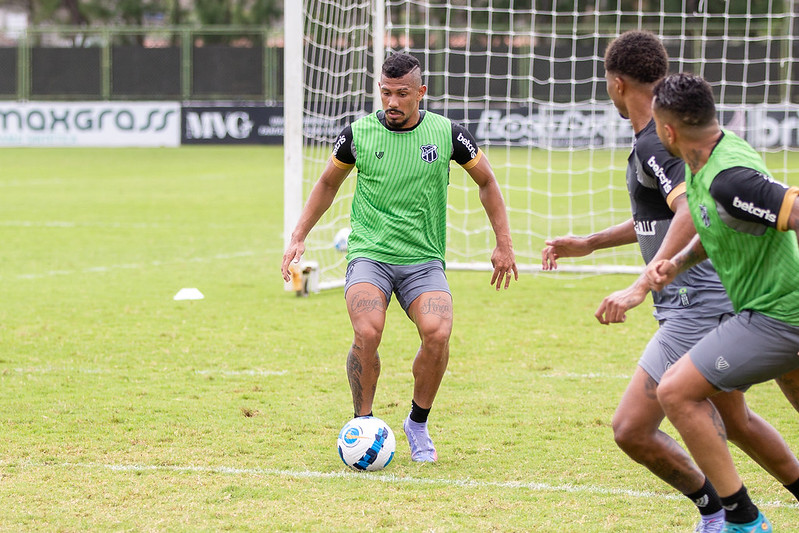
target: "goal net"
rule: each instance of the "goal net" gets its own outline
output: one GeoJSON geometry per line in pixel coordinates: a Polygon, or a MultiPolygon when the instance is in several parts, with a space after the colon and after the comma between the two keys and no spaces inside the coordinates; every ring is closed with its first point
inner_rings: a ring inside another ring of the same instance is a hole
{"type": "MultiPolygon", "coordinates": [[[[428,92],[421,106],[459,121],[472,132],[490,160],[507,204],[517,261],[522,271],[537,272],[545,239],[566,234],[586,235],[631,218],[624,176],[633,135],[630,123],[619,116],[606,94],[603,61],[606,45],[623,31],[644,28],[660,36],[670,55],[670,71],[689,71],[706,77],[715,91],[721,124],[741,135],[762,152],[776,178],[797,185],[799,124],[795,34],[797,22],[793,1],[719,2],[680,0],[553,2],[501,0],[301,0],[303,11],[293,27],[286,26],[286,68],[301,69],[300,82],[286,83],[287,159],[285,184],[295,195],[286,205],[286,240],[305,199],[327,161],[336,136],[346,123],[380,107],[374,83],[384,56],[397,51],[409,52],[421,60],[428,92]],[[289,140],[290,106],[303,127],[289,140]],[[302,40],[299,57],[289,57],[289,40],[302,40]]],[[[454,163],[448,195],[448,269],[488,269],[495,238],[469,176],[454,163]]],[[[333,246],[336,233],[349,225],[349,208],[357,173],[352,172],[329,211],[308,237],[305,258],[318,263],[322,287],[343,284],[346,256],[333,246]]],[[[640,272],[643,263],[635,246],[631,245],[558,262],[561,270],[576,272],[640,272]]]]}

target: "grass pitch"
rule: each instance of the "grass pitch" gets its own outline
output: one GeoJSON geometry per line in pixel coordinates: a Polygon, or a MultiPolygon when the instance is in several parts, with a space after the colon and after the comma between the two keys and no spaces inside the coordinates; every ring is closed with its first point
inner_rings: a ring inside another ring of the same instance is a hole
{"type": "MultiPolygon", "coordinates": [[[[431,415],[431,432],[441,459],[436,465],[412,464],[400,425],[409,408],[412,382],[410,366],[419,339],[396,303],[391,305],[381,352],[383,368],[374,411],[395,429],[398,454],[386,470],[371,475],[349,472],[338,458],[334,445],[338,430],[352,414],[344,364],[351,335],[340,288],[299,300],[284,290],[278,267],[282,252],[282,151],[271,148],[186,147],[178,149],[0,149],[0,396],[0,530],[9,531],[619,531],[690,532],[697,516],[691,504],[629,459],[614,445],[609,421],[643,347],[656,326],[648,303],[630,313],[624,325],[601,327],[592,316],[603,296],[632,282],[629,276],[572,277],[526,274],[505,293],[492,290],[487,273],[450,272],[456,317],[448,372],[431,415]],[[206,297],[199,301],[173,301],[182,287],[197,287],[206,297]]],[[[799,511],[789,493],[750,460],[735,453],[749,490],[781,532],[799,525],[799,511]]],[[[749,404],[779,429],[794,448],[799,450],[797,416],[772,383],[750,391],[749,404]]]]}

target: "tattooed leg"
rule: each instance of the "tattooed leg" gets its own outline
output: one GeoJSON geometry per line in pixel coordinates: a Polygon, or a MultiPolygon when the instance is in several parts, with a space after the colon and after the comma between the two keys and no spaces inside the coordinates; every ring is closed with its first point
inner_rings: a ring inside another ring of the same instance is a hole
{"type": "Polygon", "coordinates": [[[689,494],[701,490],[706,477],[693,462],[687,452],[670,436],[659,429],[665,416],[657,398],[657,382],[638,365],[613,417],[612,425],[615,442],[631,459],[644,466],[655,475],[682,493],[689,494]]]}
{"type": "Polygon", "coordinates": [[[699,468],[705,473],[721,497],[731,496],[741,488],[742,482],[736,470],[727,445],[726,430],[721,417],[709,398],[718,392],[701,374],[691,360],[686,354],[664,375],[658,388],[658,398],[668,418],[679,432],[699,468]]]}
{"type": "Polygon", "coordinates": [[[776,381],[783,393],[795,410],[799,411],[799,370],[795,370],[776,379],[776,381]]]}
{"type": "Polygon", "coordinates": [[[353,401],[354,412],[359,416],[368,414],[372,410],[371,406],[375,395],[377,380],[379,376],[381,367],[379,353],[375,352],[373,362],[371,375],[364,377],[362,362],[365,358],[362,348],[355,343],[353,343],[349,352],[347,360],[347,373],[352,395],[353,401]],[[371,383],[371,388],[364,395],[364,383],[368,384],[371,383]],[[366,398],[368,404],[368,408],[364,408],[364,398],[366,398]]]}
{"type": "Polygon", "coordinates": [[[421,344],[413,363],[414,387],[414,401],[421,407],[427,409],[431,407],[439,387],[448,363],[449,353],[449,341],[452,329],[453,313],[451,297],[449,293],[436,291],[421,294],[409,307],[409,315],[415,323],[421,339],[421,344]]]}
{"type": "Polygon", "coordinates": [[[352,286],[347,292],[346,302],[354,333],[354,339],[347,358],[346,370],[353,400],[353,406],[356,416],[365,415],[371,412],[381,367],[378,350],[385,322],[386,302],[384,294],[376,287],[367,283],[360,283],[352,286]]]}
{"type": "Polygon", "coordinates": [[[744,394],[739,391],[720,393],[712,397],[711,401],[715,406],[722,418],[726,430],[728,442],[732,442],[784,485],[790,484],[799,479],[799,462],[779,432],[765,420],[747,406],[744,394]]]}

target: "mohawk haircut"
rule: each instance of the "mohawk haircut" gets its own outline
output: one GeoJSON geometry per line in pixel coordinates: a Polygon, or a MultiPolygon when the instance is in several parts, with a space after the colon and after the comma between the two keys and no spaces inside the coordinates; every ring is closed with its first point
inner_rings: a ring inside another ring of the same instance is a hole
{"type": "Polygon", "coordinates": [[[410,55],[401,53],[391,55],[385,59],[382,68],[382,74],[387,78],[393,79],[400,78],[418,68],[421,75],[421,65],[418,59],[410,55]]]}
{"type": "Polygon", "coordinates": [[[665,48],[659,39],[652,32],[633,30],[624,33],[610,43],[605,52],[604,66],[606,71],[627,76],[638,82],[646,84],[653,83],[664,77],[668,72],[668,55],[665,48]]]}
{"type": "Polygon", "coordinates": [[[702,78],[689,73],[676,73],[668,76],[655,85],[653,90],[654,96],[654,109],[667,111],[676,119],[686,126],[701,127],[708,125],[716,118],[716,109],[712,90],[709,84],[702,78]]]}

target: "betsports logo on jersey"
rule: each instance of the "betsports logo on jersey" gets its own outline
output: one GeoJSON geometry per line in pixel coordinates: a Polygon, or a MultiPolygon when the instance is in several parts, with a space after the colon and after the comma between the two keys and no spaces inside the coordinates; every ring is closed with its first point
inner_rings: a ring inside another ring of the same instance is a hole
{"type": "Polygon", "coordinates": [[[772,223],[776,222],[776,215],[768,209],[765,209],[757,206],[752,202],[743,201],[736,195],[733,200],[733,206],[747,213],[772,223]]]}
{"type": "Polygon", "coordinates": [[[654,155],[647,160],[647,164],[654,173],[657,178],[662,186],[665,193],[669,194],[673,187],[672,182],[668,177],[665,172],[662,166],[658,164],[656,159],[654,155]]]}
{"type": "Polygon", "coordinates": [[[470,158],[473,159],[477,156],[477,150],[470,140],[468,138],[464,137],[462,133],[458,133],[457,141],[461,143],[470,153],[470,158]]]}
{"type": "Polygon", "coordinates": [[[336,157],[338,156],[338,152],[346,140],[347,139],[345,135],[339,135],[333,147],[332,151],[332,155],[336,157]]]}

